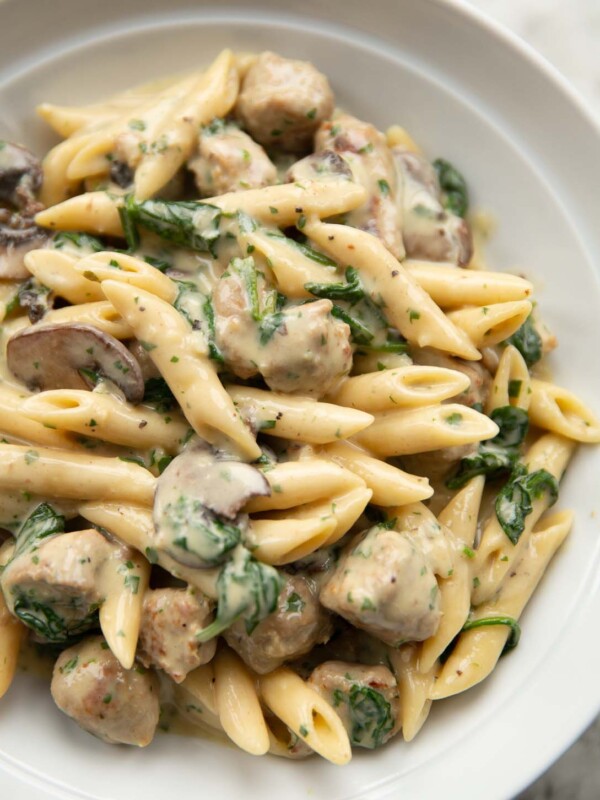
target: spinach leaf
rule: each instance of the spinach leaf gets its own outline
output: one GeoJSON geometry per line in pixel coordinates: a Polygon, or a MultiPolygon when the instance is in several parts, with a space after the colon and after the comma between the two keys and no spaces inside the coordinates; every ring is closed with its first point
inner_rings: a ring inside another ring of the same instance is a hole
{"type": "Polygon", "coordinates": [[[465,216],[468,210],[469,204],[469,198],[467,185],[461,173],[450,163],[443,159],[439,158],[433,162],[433,166],[437,174],[442,194],[442,204],[448,211],[461,217],[465,216]]]}
{"type": "Polygon", "coordinates": [[[352,340],[359,345],[368,346],[374,338],[374,333],[355,316],[350,314],[340,306],[334,305],[330,312],[332,316],[346,323],[350,328],[352,340]]]}
{"type": "Polygon", "coordinates": [[[106,249],[105,245],[97,238],[85,233],[62,231],[54,235],[53,244],[54,249],[62,249],[69,244],[74,246],[79,249],[89,250],[92,252],[99,252],[106,249]]]}
{"type": "Polygon", "coordinates": [[[382,745],[385,737],[394,727],[394,721],[391,706],[382,693],[370,687],[353,684],[349,692],[348,701],[352,727],[351,734],[351,743],[372,749],[382,745]]]}
{"type": "Polygon", "coordinates": [[[203,305],[203,311],[207,324],[208,331],[207,340],[209,355],[210,358],[220,363],[224,363],[224,358],[215,340],[216,335],[215,330],[215,316],[214,309],[211,298],[207,297],[203,305]]]}
{"type": "Polygon", "coordinates": [[[261,322],[259,328],[259,339],[261,346],[265,346],[270,340],[276,331],[281,327],[284,322],[285,317],[280,311],[265,316],[261,322]]]}
{"type": "Polygon", "coordinates": [[[482,627],[504,625],[510,627],[510,633],[502,652],[503,655],[516,647],[519,642],[521,634],[521,628],[518,622],[513,617],[507,616],[495,616],[474,620],[468,620],[463,626],[462,631],[468,631],[482,627]]]}
{"type": "Polygon", "coordinates": [[[170,540],[170,552],[176,560],[182,560],[178,551],[194,554],[206,567],[220,564],[238,544],[241,538],[241,529],[236,525],[226,521],[206,507],[200,500],[189,497],[182,492],[175,501],[165,505],[161,520],[161,526],[170,540]]]}
{"type": "Polygon", "coordinates": [[[216,258],[215,248],[219,235],[219,225],[222,211],[214,205],[191,201],[175,201],[153,200],[138,201],[130,194],[119,211],[123,228],[129,247],[135,249],[139,243],[138,227],[149,230],[167,240],[199,252],[208,252],[216,258]]]}
{"type": "Polygon", "coordinates": [[[290,238],[279,232],[273,231],[266,231],[266,235],[271,238],[285,240],[288,245],[296,249],[306,257],[324,266],[333,267],[337,267],[337,263],[329,257],[313,248],[304,241],[300,241],[290,238]]]}
{"type": "Polygon", "coordinates": [[[57,613],[50,605],[46,604],[24,594],[20,594],[14,602],[14,613],[22,622],[46,640],[53,643],[66,643],[80,636],[91,628],[96,627],[98,606],[90,606],[88,613],[84,618],[69,620],[57,613]]]}
{"type": "Polygon", "coordinates": [[[145,383],[143,403],[152,406],[157,412],[162,414],[172,410],[176,404],[175,398],[165,380],[160,376],[155,378],[149,378],[145,383]]]}
{"type": "Polygon", "coordinates": [[[275,610],[278,598],[284,584],[283,580],[275,568],[254,559],[246,548],[239,546],[233,557],[222,569],[217,580],[218,604],[216,618],[210,625],[197,634],[197,640],[203,642],[215,637],[241,617],[245,620],[246,631],[250,635],[259,622],[275,610]]]}
{"type": "Polygon", "coordinates": [[[346,283],[339,283],[321,284],[310,282],[305,284],[304,288],[313,295],[321,299],[328,299],[333,301],[344,300],[353,305],[365,297],[365,292],[363,287],[357,270],[352,267],[348,267],[345,273],[346,283]]]}
{"type": "Polygon", "coordinates": [[[36,549],[44,538],[64,532],[65,528],[65,517],[59,514],[48,503],[40,503],[23,523],[16,535],[16,544],[13,559],[26,552],[30,552],[36,549]]]}
{"type": "Polygon", "coordinates": [[[542,357],[542,340],[536,328],[531,313],[521,327],[510,337],[505,341],[509,344],[511,344],[518,350],[529,367],[538,362],[542,357]]]}
{"type": "Polygon", "coordinates": [[[519,448],[527,433],[529,423],[527,412],[517,407],[505,406],[492,411],[491,418],[500,428],[499,433],[492,439],[480,443],[476,453],[461,459],[457,473],[446,482],[447,487],[451,489],[458,489],[465,485],[470,479],[478,475],[483,475],[492,479],[512,470],[518,459],[520,454],[519,448]]]}
{"type": "Polygon", "coordinates": [[[502,528],[513,544],[517,543],[524,529],[526,516],[531,513],[534,500],[538,499],[547,491],[550,496],[550,505],[554,504],[558,497],[558,480],[546,470],[542,469],[529,473],[523,464],[517,464],[514,468],[509,480],[497,496],[495,503],[496,516],[502,528]]]}

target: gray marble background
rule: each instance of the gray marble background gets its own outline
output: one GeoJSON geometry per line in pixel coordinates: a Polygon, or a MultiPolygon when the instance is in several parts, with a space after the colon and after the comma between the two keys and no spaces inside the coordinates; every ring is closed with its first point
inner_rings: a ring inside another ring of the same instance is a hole
{"type": "MultiPolygon", "coordinates": [[[[503,24],[531,45],[553,64],[576,88],[600,118],[600,0],[468,0],[469,3],[503,24]]],[[[537,781],[515,800],[600,800],[600,717],[577,743],[537,781]]]]}

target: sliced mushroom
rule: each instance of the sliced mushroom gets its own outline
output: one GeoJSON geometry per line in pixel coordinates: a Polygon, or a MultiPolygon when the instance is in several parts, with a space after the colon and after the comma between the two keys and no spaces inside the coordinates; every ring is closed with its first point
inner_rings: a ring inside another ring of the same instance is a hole
{"type": "Polygon", "coordinates": [[[42,205],[36,200],[36,195],[42,185],[42,168],[39,159],[25,147],[10,142],[0,141],[0,201],[10,204],[27,216],[31,216],[41,209],[42,205]]]}
{"type": "Polygon", "coordinates": [[[7,363],[12,373],[29,388],[43,390],[64,388],[75,389],[90,389],[94,383],[94,374],[112,381],[123,393],[129,402],[140,403],[144,393],[144,382],[139,364],[125,346],[113,337],[89,325],[70,323],[32,327],[15,334],[9,341],[7,347],[7,363]]]}
{"type": "Polygon", "coordinates": [[[286,181],[291,182],[300,182],[304,180],[317,181],[321,180],[328,181],[333,179],[346,180],[352,180],[352,172],[349,165],[342,156],[332,150],[326,149],[318,153],[314,153],[293,164],[286,173],[286,181]]]}
{"type": "Polygon", "coordinates": [[[37,201],[36,194],[42,184],[42,169],[39,160],[25,147],[0,140],[0,202],[13,208],[0,208],[0,278],[21,280],[30,276],[24,264],[24,255],[31,250],[42,247],[48,240],[48,234],[33,222],[33,215],[44,207],[37,201]]]}
{"type": "Polygon", "coordinates": [[[0,279],[15,280],[23,280],[31,276],[24,263],[25,256],[29,251],[44,247],[48,241],[48,234],[34,223],[32,219],[4,208],[0,208],[0,279]]]}
{"type": "Polygon", "coordinates": [[[212,567],[221,562],[240,541],[248,523],[248,516],[238,513],[251,497],[270,495],[270,487],[262,472],[250,465],[225,459],[209,449],[190,449],[177,456],[158,479],[154,505],[154,518],[157,548],[163,550],[180,563],[197,568],[212,567]]]}

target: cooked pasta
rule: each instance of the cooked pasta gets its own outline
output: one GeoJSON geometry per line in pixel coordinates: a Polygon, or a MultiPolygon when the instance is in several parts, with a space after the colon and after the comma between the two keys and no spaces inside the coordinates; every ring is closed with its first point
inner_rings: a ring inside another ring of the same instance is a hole
{"type": "Polygon", "coordinates": [[[4,198],[12,221],[6,235],[14,270],[0,285],[0,697],[11,687],[22,643],[29,638],[57,653],[50,691],[60,709],[104,742],[146,746],[170,718],[227,738],[248,754],[303,758],[316,753],[338,766],[349,762],[354,747],[378,748],[400,733],[410,743],[426,721],[433,702],[479,684],[518,641],[520,615],[573,522],[571,511],[548,512],[577,444],[600,442],[600,424],[592,409],[569,390],[542,378],[534,365],[557,343],[541,319],[528,279],[486,269],[473,249],[466,183],[454,166],[440,159],[431,164],[405,128],[392,124],[385,134],[338,109],[328,80],[311,64],[266,53],[236,55],[227,49],[205,68],[74,108],[44,103],[37,112],[62,139],[40,162],[22,146],[0,141],[2,164],[19,190],[4,198]],[[12,247],[10,234],[33,229],[28,247],[12,247]]]}

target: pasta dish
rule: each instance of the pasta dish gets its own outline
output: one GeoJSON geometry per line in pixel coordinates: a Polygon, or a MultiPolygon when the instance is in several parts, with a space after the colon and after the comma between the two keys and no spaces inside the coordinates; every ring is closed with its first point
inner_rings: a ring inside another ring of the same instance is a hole
{"type": "Polygon", "coordinates": [[[145,746],[170,719],[221,733],[248,753],[300,758],[315,754],[344,765],[355,747],[378,748],[399,734],[408,742],[420,731],[433,704],[482,682],[520,639],[519,617],[573,524],[573,512],[554,509],[561,479],[578,443],[600,443],[600,422],[578,396],[549,380],[539,362],[558,344],[533,299],[533,285],[524,277],[488,269],[482,250],[482,232],[461,171],[441,157],[432,162],[404,129],[395,124],[384,133],[337,107],[328,79],[312,65],[267,52],[253,55],[225,51],[203,71],[131,89],[105,101],[77,108],[44,103],[37,111],[61,139],[41,161],[21,144],[0,141],[0,697],[9,689],[22,650],[32,642],[54,659],[51,693],[58,708],[104,742],[145,746]]]}

